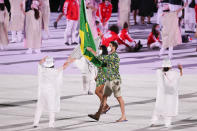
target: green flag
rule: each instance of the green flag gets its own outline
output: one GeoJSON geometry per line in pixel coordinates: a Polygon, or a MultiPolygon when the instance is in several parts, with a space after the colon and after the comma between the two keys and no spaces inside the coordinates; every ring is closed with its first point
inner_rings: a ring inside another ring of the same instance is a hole
{"type": "Polygon", "coordinates": [[[86,17],[86,7],[84,1],[85,0],[81,0],[80,17],[80,31],[79,31],[81,42],[81,51],[82,53],[85,57],[86,58],[96,66],[99,67],[102,65],[102,62],[97,59],[92,53],[87,50],[87,47],[91,47],[94,51],[96,51],[96,47],[93,36],[92,35],[91,30],[86,17]]]}

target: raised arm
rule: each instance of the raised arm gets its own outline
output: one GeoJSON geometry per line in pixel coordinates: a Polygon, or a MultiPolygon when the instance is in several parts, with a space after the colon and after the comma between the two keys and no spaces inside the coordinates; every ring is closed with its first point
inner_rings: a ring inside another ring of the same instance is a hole
{"type": "Polygon", "coordinates": [[[177,12],[177,14],[185,8],[188,4],[188,2],[186,2],[183,7],[179,8],[176,12],[177,12]]]}
{"type": "Polygon", "coordinates": [[[23,0],[20,5],[20,7],[24,15],[25,15],[25,8],[24,10],[25,2],[27,1],[23,0]]]}
{"type": "Polygon", "coordinates": [[[77,59],[69,57],[68,59],[64,64],[62,68],[63,68],[64,71],[71,63],[72,63],[77,59]]]}
{"type": "Polygon", "coordinates": [[[183,73],[183,69],[182,64],[181,66],[179,63],[178,68],[180,70],[180,74],[182,77],[183,73]]]}
{"type": "Polygon", "coordinates": [[[87,47],[87,50],[91,52],[94,56],[97,56],[96,50],[95,52],[91,47],[87,47]]]}
{"type": "Polygon", "coordinates": [[[45,61],[48,56],[46,56],[41,60],[40,60],[39,64],[42,65],[45,61]]]}

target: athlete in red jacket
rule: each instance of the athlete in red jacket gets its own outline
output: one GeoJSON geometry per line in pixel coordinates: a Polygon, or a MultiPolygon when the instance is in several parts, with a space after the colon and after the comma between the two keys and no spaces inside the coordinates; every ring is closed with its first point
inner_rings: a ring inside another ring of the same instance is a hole
{"type": "Polygon", "coordinates": [[[156,49],[161,48],[160,34],[159,29],[160,31],[160,28],[158,24],[154,24],[156,25],[153,25],[152,30],[153,31],[149,34],[147,42],[147,46],[152,49],[156,49]]]}
{"type": "Polygon", "coordinates": [[[101,23],[103,28],[102,31],[104,33],[106,33],[108,29],[108,22],[111,16],[112,12],[112,5],[110,1],[112,0],[106,0],[98,5],[100,6],[99,7],[96,14],[98,18],[101,23]]]}
{"type": "Polygon", "coordinates": [[[118,43],[121,44],[125,45],[127,47],[128,51],[139,51],[142,46],[140,43],[140,40],[137,44],[136,41],[129,36],[128,31],[128,24],[125,22],[123,26],[123,28],[119,34],[119,36],[118,43]]]}
{"type": "Polygon", "coordinates": [[[102,45],[106,45],[104,46],[108,47],[110,42],[113,41],[118,41],[119,39],[118,32],[119,34],[119,29],[117,25],[112,25],[107,32],[107,34],[106,32],[103,36],[102,34],[102,45]]]}
{"type": "Polygon", "coordinates": [[[77,36],[78,32],[77,28],[79,17],[79,1],[77,0],[66,0],[64,4],[63,11],[64,15],[66,16],[67,24],[64,34],[65,43],[66,45],[70,45],[69,40],[70,36],[71,38],[71,42],[74,46],[74,44],[78,44],[79,40],[79,36],[77,36]]]}

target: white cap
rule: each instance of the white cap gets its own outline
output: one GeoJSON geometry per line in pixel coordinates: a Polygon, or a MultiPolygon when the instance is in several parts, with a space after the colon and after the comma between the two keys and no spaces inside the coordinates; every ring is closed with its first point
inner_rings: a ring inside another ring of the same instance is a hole
{"type": "Polygon", "coordinates": [[[54,66],[54,61],[53,57],[47,57],[44,63],[43,64],[44,67],[49,68],[53,66],[54,66]]]}
{"type": "Polygon", "coordinates": [[[172,65],[170,59],[167,58],[163,60],[162,68],[163,67],[172,67],[172,65]]]}

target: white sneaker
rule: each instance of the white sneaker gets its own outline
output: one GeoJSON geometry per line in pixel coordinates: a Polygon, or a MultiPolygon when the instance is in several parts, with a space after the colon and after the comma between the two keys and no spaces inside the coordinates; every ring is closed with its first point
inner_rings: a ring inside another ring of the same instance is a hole
{"type": "Polygon", "coordinates": [[[9,42],[13,43],[16,43],[17,41],[18,40],[14,39],[9,42]]]}
{"type": "Polygon", "coordinates": [[[3,52],[4,49],[4,46],[0,46],[0,48],[3,52]]]}
{"type": "Polygon", "coordinates": [[[56,127],[55,126],[54,123],[49,123],[49,127],[52,128],[56,127]]]}
{"type": "Polygon", "coordinates": [[[40,54],[41,52],[41,50],[40,49],[36,49],[35,52],[36,54],[40,54]]]}
{"type": "Polygon", "coordinates": [[[20,37],[17,41],[17,43],[23,42],[23,39],[21,38],[20,37]]]}
{"type": "Polygon", "coordinates": [[[173,126],[170,124],[166,124],[165,127],[167,128],[171,128],[173,126]]]}
{"type": "Polygon", "coordinates": [[[32,54],[33,53],[32,49],[29,49],[24,53],[28,54],[32,54]]]}

